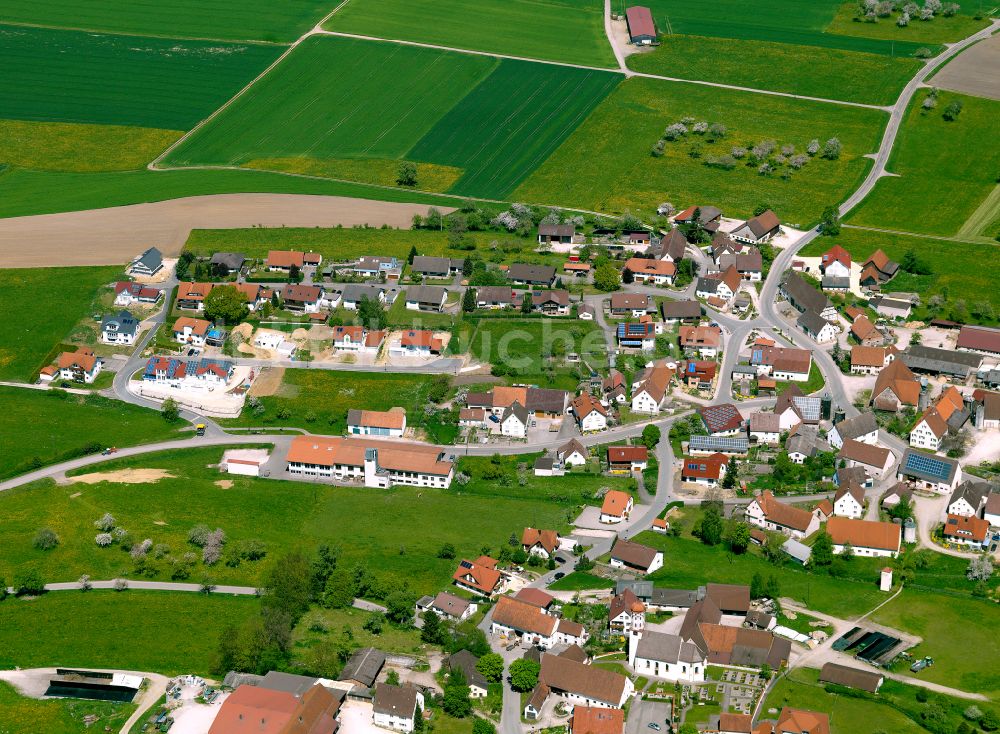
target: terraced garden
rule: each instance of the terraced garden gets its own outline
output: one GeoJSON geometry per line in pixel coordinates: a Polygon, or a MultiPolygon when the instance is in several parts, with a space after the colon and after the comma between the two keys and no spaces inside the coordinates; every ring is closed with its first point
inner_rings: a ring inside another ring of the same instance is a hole
{"type": "Polygon", "coordinates": [[[454,0],[444,3],[433,0],[352,0],[323,25],[329,30],[395,39],[414,41],[518,56],[613,68],[615,59],[604,33],[602,0],[454,0]],[[572,41],[553,39],[553,28],[558,28],[560,36],[572,41]]]}

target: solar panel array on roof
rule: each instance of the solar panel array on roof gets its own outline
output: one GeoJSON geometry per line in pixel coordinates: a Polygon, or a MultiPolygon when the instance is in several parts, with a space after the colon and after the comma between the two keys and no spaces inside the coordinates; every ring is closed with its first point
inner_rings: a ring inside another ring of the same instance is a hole
{"type": "Polygon", "coordinates": [[[802,415],[804,421],[816,421],[820,420],[822,403],[820,397],[798,396],[794,396],[793,401],[795,405],[799,410],[802,415]]]}
{"type": "Polygon", "coordinates": [[[689,444],[690,449],[695,450],[724,450],[747,451],[749,446],[749,440],[743,437],[713,436],[695,435],[690,437],[689,444]]]}
{"type": "Polygon", "coordinates": [[[474,566],[471,562],[464,560],[459,564],[464,568],[470,569],[474,566]]]}
{"type": "Polygon", "coordinates": [[[908,456],[906,464],[906,469],[921,473],[923,475],[936,478],[942,481],[947,481],[951,473],[951,465],[933,456],[915,452],[911,452],[908,456]]]}

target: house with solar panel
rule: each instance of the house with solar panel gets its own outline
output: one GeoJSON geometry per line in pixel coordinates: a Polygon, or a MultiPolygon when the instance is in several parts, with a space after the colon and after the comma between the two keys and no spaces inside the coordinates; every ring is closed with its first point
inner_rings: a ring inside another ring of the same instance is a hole
{"type": "Polygon", "coordinates": [[[906,448],[897,470],[897,480],[907,482],[916,488],[928,490],[941,494],[951,493],[958,485],[962,478],[962,470],[960,465],[956,460],[945,457],[927,454],[911,448],[906,448]]]}
{"type": "Polygon", "coordinates": [[[715,436],[693,435],[689,438],[688,451],[691,455],[697,456],[704,455],[710,455],[718,453],[728,456],[746,456],[749,449],[749,440],[745,435],[731,436],[715,436]]]}
{"type": "Polygon", "coordinates": [[[644,351],[651,351],[655,348],[656,326],[651,322],[629,322],[619,324],[617,330],[618,347],[626,349],[636,349],[644,351]]]}
{"type": "Polygon", "coordinates": [[[702,407],[698,411],[705,427],[711,436],[734,436],[745,431],[745,420],[735,405],[730,403],[702,407]]]}

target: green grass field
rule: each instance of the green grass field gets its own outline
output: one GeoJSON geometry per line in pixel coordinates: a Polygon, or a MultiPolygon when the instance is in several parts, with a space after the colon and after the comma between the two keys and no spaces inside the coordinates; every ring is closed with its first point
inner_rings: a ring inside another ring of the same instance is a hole
{"type": "Polygon", "coordinates": [[[263,171],[241,170],[208,170],[154,171],[144,170],[107,173],[37,172],[12,167],[0,172],[0,217],[20,216],[107,207],[158,201],[189,196],[242,192],[285,193],[341,196],[442,206],[461,206],[460,198],[426,194],[400,189],[378,188],[362,184],[291,176],[263,171]]]}
{"type": "Polygon", "coordinates": [[[92,591],[87,593],[53,592],[32,600],[10,599],[0,604],[0,668],[24,668],[56,666],[114,668],[174,675],[184,673],[207,674],[218,643],[219,632],[226,626],[239,623],[258,612],[259,602],[253,597],[206,596],[193,593],[141,591],[92,591]]]}
{"type": "Polygon", "coordinates": [[[468,323],[469,336],[462,338],[463,345],[467,345],[469,353],[481,361],[493,364],[502,364],[517,371],[515,382],[535,383],[542,387],[554,387],[564,389],[574,389],[579,381],[570,374],[566,368],[559,366],[561,356],[571,352],[580,354],[597,370],[605,365],[607,348],[603,332],[594,321],[561,321],[557,319],[527,319],[485,318],[468,323]],[[554,361],[551,381],[547,375],[548,354],[554,361]]]}
{"type": "Polygon", "coordinates": [[[33,379],[46,363],[46,359],[80,319],[92,311],[100,287],[124,276],[120,267],[73,267],[67,268],[12,269],[0,270],[0,380],[25,382],[33,379]],[[58,298],[48,299],[43,316],[38,309],[38,299],[44,293],[59,294],[58,298]]]}
{"type": "Polygon", "coordinates": [[[576,591],[611,588],[614,584],[611,580],[596,576],[587,572],[579,572],[573,571],[561,579],[549,585],[550,589],[562,591],[576,591]]]}
{"type": "MultiPolygon", "coordinates": [[[[420,255],[465,258],[469,252],[448,248],[448,233],[434,230],[405,230],[366,228],[251,228],[246,229],[193,230],[184,248],[199,256],[208,256],[217,251],[239,251],[252,258],[264,258],[269,250],[281,248],[303,248],[321,253],[326,261],[346,261],[366,255],[377,254],[405,259],[414,246],[420,255]]],[[[480,250],[495,242],[503,243],[505,249],[518,245],[530,253],[536,245],[535,239],[522,239],[512,234],[501,234],[493,232],[473,232],[468,235],[480,250]]]]}
{"type": "Polygon", "coordinates": [[[128,125],[185,131],[217,108],[279,55],[278,47],[121,36],[0,25],[0,64],[5,69],[0,81],[0,99],[6,100],[1,113],[5,119],[128,125]]]}
{"type": "Polygon", "coordinates": [[[343,373],[329,370],[287,369],[281,386],[276,395],[260,397],[266,411],[263,416],[256,416],[246,408],[239,418],[219,421],[226,425],[252,426],[275,425],[300,427],[318,433],[341,434],[346,430],[346,417],[348,409],[387,410],[395,405],[407,409],[408,425],[419,424],[433,376],[389,373],[343,373]],[[283,409],[290,412],[290,418],[279,418],[277,414],[283,409]]]}
{"type": "Polygon", "coordinates": [[[975,33],[988,25],[987,20],[975,20],[972,16],[981,5],[977,5],[976,0],[965,0],[963,11],[949,18],[939,14],[929,21],[921,21],[915,18],[905,27],[899,27],[896,23],[900,13],[893,13],[890,17],[878,19],[876,23],[855,21],[858,3],[848,1],[840,5],[835,16],[826,29],[827,33],[863,38],[888,40],[897,42],[933,45],[959,41],[975,33]]]}
{"type": "Polygon", "coordinates": [[[14,687],[5,682],[0,682],[0,718],[4,734],[35,734],[40,731],[49,734],[82,734],[95,724],[102,727],[107,726],[117,730],[124,724],[135,709],[135,705],[76,699],[39,700],[21,696],[14,687]],[[90,716],[97,717],[92,724],[85,723],[84,718],[90,716]]]}
{"type": "Polygon", "coordinates": [[[515,200],[544,201],[618,213],[627,209],[647,212],[660,201],[672,201],[680,205],[712,203],[721,207],[726,216],[749,216],[756,205],[766,200],[786,223],[809,224],[829,204],[840,200],[860,182],[871,163],[860,156],[875,150],[887,116],[875,110],[851,108],[633,77],[619,86],[549,158],[512,193],[515,200]],[[779,145],[794,144],[800,153],[811,139],[839,138],[844,150],[838,161],[812,159],[787,181],[778,175],[760,176],[755,168],[739,165],[731,171],[712,168],[690,157],[691,139],[666,144],[664,157],[651,157],[650,150],[668,126],[686,116],[727,125],[728,135],[720,141],[702,146],[702,157],[728,154],[734,145],[751,147],[762,139],[774,139],[779,145]]]}
{"type": "Polygon", "coordinates": [[[9,165],[45,171],[78,171],[83,172],[133,170],[142,168],[183,134],[179,131],[127,126],[39,122],[19,120],[0,120],[0,160],[9,165]]]}
{"type": "Polygon", "coordinates": [[[467,172],[451,189],[451,193],[502,199],[556,150],[621,80],[619,74],[563,68],[521,61],[503,60],[491,74],[447,113],[407,154],[408,158],[464,168],[467,172]]]}
{"type": "Polygon", "coordinates": [[[92,0],[84,4],[68,0],[52,0],[42,6],[29,0],[1,0],[0,14],[7,22],[153,36],[167,36],[239,40],[291,41],[309,29],[334,7],[320,0],[284,0],[280,3],[258,0],[236,4],[220,0],[167,0],[163,2],[148,0],[124,4],[113,0],[92,0]]]}
{"type": "MultiPolygon", "coordinates": [[[[917,275],[901,272],[882,289],[890,291],[918,292],[921,296],[921,304],[914,312],[914,318],[924,320],[939,315],[927,313],[926,306],[931,296],[942,295],[950,306],[957,300],[964,300],[970,310],[976,303],[989,302],[996,314],[1000,314],[1000,293],[995,287],[995,273],[1000,271],[1000,248],[987,244],[965,243],[844,228],[838,238],[818,238],[801,250],[803,256],[819,256],[835,243],[839,244],[850,253],[854,261],[862,262],[879,247],[892,259],[899,262],[910,249],[932,269],[931,275],[917,275]]],[[[967,314],[962,320],[992,323],[996,320],[975,314],[967,314]]]]}
{"type": "Polygon", "coordinates": [[[84,396],[0,386],[0,399],[4,408],[0,413],[0,434],[4,448],[0,455],[0,478],[6,478],[81,455],[86,447],[99,444],[101,449],[111,446],[122,447],[183,436],[177,433],[178,427],[167,424],[157,412],[95,395],[84,396]]]}
{"type": "Polygon", "coordinates": [[[406,40],[541,59],[596,66],[613,67],[616,62],[604,32],[602,0],[453,0],[445,4],[431,0],[353,0],[324,24],[329,30],[395,39],[406,40]],[[562,39],[552,37],[555,27],[562,39]]]}
{"type": "Polygon", "coordinates": [[[1000,148],[986,142],[995,137],[997,120],[1000,115],[1000,101],[945,92],[940,93],[937,107],[926,114],[922,114],[921,107],[927,93],[922,90],[915,97],[905,118],[886,169],[899,176],[881,178],[872,192],[848,217],[849,223],[909,232],[949,236],[954,235],[994,189],[1000,162],[1000,148]],[[963,109],[954,122],[946,122],[941,113],[953,101],[961,101],[963,109]],[[942,192],[948,192],[947,200],[940,206],[926,206],[942,192]]]}
{"type": "Polygon", "coordinates": [[[240,164],[256,158],[302,157],[312,159],[357,157],[379,159],[402,158],[410,147],[495,67],[495,59],[352,39],[312,38],[305,42],[248,93],[197,134],[173,151],[166,161],[171,164],[240,164]]]}
{"type": "Polygon", "coordinates": [[[900,629],[922,637],[924,641],[910,652],[917,657],[928,656],[934,657],[934,664],[920,673],[919,678],[968,691],[986,694],[995,700],[1000,700],[1000,673],[991,667],[983,665],[981,659],[970,651],[990,649],[995,643],[996,607],[988,602],[969,598],[952,598],[914,590],[907,590],[873,615],[873,621],[900,629]]]}
{"type": "Polygon", "coordinates": [[[673,35],[653,52],[633,55],[627,58],[628,67],[641,72],[694,80],[704,80],[810,96],[873,104],[889,104],[895,101],[905,84],[922,65],[918,59],[783,43],[697,36],[673,35]]]}
{"type": "MultiPolygon", "coordinates": [[[[407,582],[417,593],[434,593],[448,585],[457,561],[436,557],[443,543],[454,543],[459,555],[478,556],[484,545],[496,549],[525,526],[560,527],[566,522],[569,501],[580,502],[581,489],[568,481],[551,485],[548,478],[535,478],[528,467],[528,483],[522,488],[516,481],[509,487],[474,478],[464,487],[454,484],[451,490],[399,487],[375,493],[365,488],[235,477],[232,488],[218,487],[219,472],[206,466],[220,461],[221,447],[149,455],[101,465],[107,471],[129,467],[165,469],[174,476],[146,485],[108,483],[65,485],[43,482],[0,494],[0,511],[5,519],[0,528],[0,542],[6,550],[0,560],[0,574],[10,579],[17,568],[37,567],[48,581],[74,580],[86,572],[96,579],[132,573],[133,562],[119,546],[101,548],[94,543],[94,521],[108,511],[135,538],[166,544],[175,557],[195,548],[187,543],[188,530],[200,523],[225,530],[229,542],[256,539],[265,543],[267,558],[233,567],[220,563],[206,570],[199,560],[190,578],[197,582],[207,571],[217,583],[258,584],[269,560],[295,547],[309,552],[321,542],[339,546],[344,564],[363,564],[388,586],[407,582]],[[59,547],[45,552],[34,549],[31,541],[39,528],[48,526],[60,536],[59,547]],[[572,496],[563,502],[545,497],[544,490],[553,488],[556,495],[564,491],[572,496]]],[[[149,556],[149,577],[169,580],[171,573],[167,558],[149,556]]],[[[598,477],[592,480],[614,485],[616,481],[598,477]]]]}

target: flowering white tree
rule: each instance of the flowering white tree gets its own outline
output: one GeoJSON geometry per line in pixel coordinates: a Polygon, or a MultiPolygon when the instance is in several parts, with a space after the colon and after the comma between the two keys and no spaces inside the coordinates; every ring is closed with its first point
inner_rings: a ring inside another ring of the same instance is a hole
{"type": "Polygon", "coordinates": [[[109,533],[100,533],[95,536],[95,542],[98,546],[103,547],[107,547],[113,544],[113,536],[109,533]]]}
{"type": "Polygon", "coordinates": [[[823,147],[822,157],[832,160],[838,159],[842,151],[842,145],[838,138],[835,137],[827,140],[823,147]]]}
{"type": "Polygon", "coordinates": [[[98,529],[106,533],[111,531],[115,525],[115,518],[110,513],[106,513],[100,518],[94,522],[94,526],[98,529]]]}
{"type": "Polygon", "coordinates": [[[807,146],[807,151],[808,155],[813,156],[819,152],[820,148],[820,144],[818,139],[812,139],[807,146]]]}

